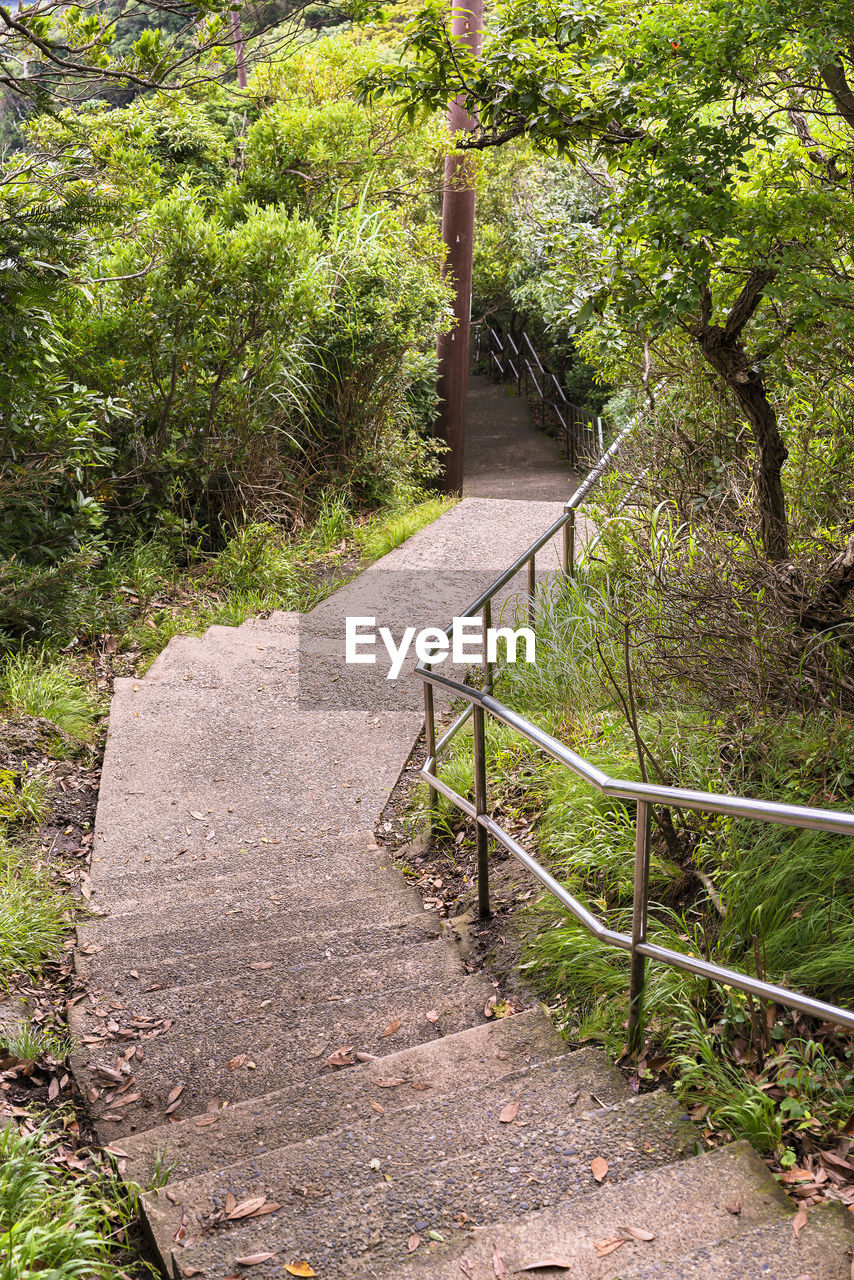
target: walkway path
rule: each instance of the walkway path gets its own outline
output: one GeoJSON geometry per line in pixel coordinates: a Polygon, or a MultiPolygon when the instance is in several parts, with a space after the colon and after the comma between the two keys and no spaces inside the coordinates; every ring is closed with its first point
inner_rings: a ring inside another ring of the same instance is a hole
{"type": "Polygon", "coordinates": [[[515,394],[510,384],[497,386],[484,376],[476,376],[471,379],[468,399],[464,475],[464,492],[466,496],[524,500],[565,502],[572,493],[575,481],[566,461],[562,458],[559,442],[540,431],[531,421],[526,401],[515,394]]]}
{"type": "Polygon", "coordinates": [[[743,1144],[692,1159],[699,1135],[665,1092],[635,1097],[598,1049],[569,1053],[537,1006],[497,1023],[483,1016],[493,984],[481,973],[467,972],[456,946],[377,848],[372,829],[420,731],[420,689],[412,677],[387,682],[382,667],[343,667],[343,617],[355,613],[395,626],[445,622],[556,516],[555,504],[469,498],[306,616],[283,614],[172,641],[144,679],[116,682],[96,829],[91,883],[101,915],[79,930],[78,964],[88,979],[88,998],[72,1009],[72,1031],[83,1046],[73,1064],[103,1142],[112,1146],[126,1175],[145,1184],[168,1165],[169,1183],[145,1196],[145,1215],[167,1275],[213,1279],[299,1275],[490,1280],[551,1254],[567,1260],[573,1277],[796,1277],[839,1280],[846,1231],[832,1210],[815,1214],[798,1242],[791,1231],[790,1207],[757,1157],[743,1144]],[[629,1225],[652,1234],[598,1260],[595,1243],[629,1225]],[[608,1160],[608,1180],[598,1187],[590,1168],[595,1156],[608,1160]],[[738,1198],[740,1216],[724,1207],[738,1198]]]}

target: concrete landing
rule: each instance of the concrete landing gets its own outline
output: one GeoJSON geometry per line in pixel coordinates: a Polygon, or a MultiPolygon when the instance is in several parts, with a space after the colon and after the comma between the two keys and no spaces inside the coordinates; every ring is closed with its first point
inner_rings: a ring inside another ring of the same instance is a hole
{"type": "Polygon", "coordinates": [[[473,497],[535,501],[567,501],[578,483],[562,453],[559,442],[542,432],[531,420],[526,401],[515,394],[512,385],[497,385],[485,376],[472,376],[469,387],[464,462],[464,495],[473,497]]]}

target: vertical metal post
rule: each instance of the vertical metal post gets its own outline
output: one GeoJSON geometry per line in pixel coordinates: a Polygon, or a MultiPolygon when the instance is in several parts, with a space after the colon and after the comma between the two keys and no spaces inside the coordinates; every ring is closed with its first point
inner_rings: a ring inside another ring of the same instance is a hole
{"type": "MultiPolygon", "coordinates": [[[[433,687],[426,679],[423,683],[424,691],[425,721],[425,745],[427,756],[434,758],[431,772],[436,776],[438,763],[435,758],[436,746],[434,699],[433,694],[433,687]]],[[[433,818],[438,799],[438,793],[428,784],[428,827],[432,832],[433,818]]]]}
{"type": "Polygon", "coordinates": [[[576,530],[575,509],[571,508],[567,514],[567,520],[563,527],[563,571],[566,577],[574,577],[575,563],[575,534],[576,530]]]}
{"type": "MultiPolygon", "coordinates": [[[[475,808],[478,816],[486,814],[487,808],[485,727],[485,718],[483,708],[475,702],[473,712],[474,773],[475,808]]],[[[492,915],[490,907],[487,832],[480,823],[476,821],[476,836],[479,915],[481,919],[489,919],[492,915]]]]}
{"type": "Polygon", "coordinates": [[[642,1046],[644,1034],[643,1004],[645,973],[645,958],[636,952],[636,946],[646,940],[647,908],[650,848],[650,807],[647,801],[638,801],[634,869],[630,995],[627,1035],[629,1051],[635,1056],[642,1046]]]}
{"type": "Polygon", "coordinates": [[[528,564],[528,597],[527,612],[529,625],[533,628],[535,624],[535,604],[536,580],[535,553],[529,557],[528,564]]]}
{"type": "Polygon", "coordinates": [[[487,651],[487,639],[488,633],[491,627],[491,600],[487,600],[484,604],[482,614],[483,636],[483,642],[484,646],[483,653],[483,664],[485,676],[485,683],[484,687],[487,692],[491,692],[493,687],[493,664],[488,660],[487,651]]]}
{"type": "Polygon", "coordinates": [[[603,456],[605,451],[604,447],[603,428],[601,417],[597,417],[598,442],[599,448],[599,458],[603,456]]]}

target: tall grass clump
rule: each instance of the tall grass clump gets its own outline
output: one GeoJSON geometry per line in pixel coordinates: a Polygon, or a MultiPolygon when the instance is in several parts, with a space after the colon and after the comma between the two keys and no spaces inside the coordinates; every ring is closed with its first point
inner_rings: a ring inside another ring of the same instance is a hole
{"type": "Polygon", "coordinates": [[[133,1216],[132,1202],[121,1198],[110,1178],[93,1174],[80,1181],[72,1181],[45,1159],[52,1145],[60,1142],[44,1126],[30,1133],[20,1133],[12,1124],[0,1133],[0,1280],[109,1280],[122,1280],[126,1275],[120,1254],[126,1228],[133,1216]]]}
{"type": "Polygon", "coordinates": [[[0,666],[0,705],[9,716],[23,714],[46,719],[70,736],[84,740],[91,739],[100,710],[98,702],[88,685],[74,670],[69,662],[51,655],[47,649],[37,648],[7,656],[0,666]]]}
{"type": "Polygon", "coordinates": [[[46,961],[57,954],[68,931],[72,905],[70,899],[52,883],[47,871],[23,852],[10,846],[0,833],[0,987],[6,987],[16,975],[36,976],[46,961]]]}

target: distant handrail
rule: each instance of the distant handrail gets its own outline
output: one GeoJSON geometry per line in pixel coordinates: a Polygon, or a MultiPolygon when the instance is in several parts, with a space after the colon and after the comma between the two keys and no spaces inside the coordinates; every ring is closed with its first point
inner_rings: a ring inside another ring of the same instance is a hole
{"type": "Polygon", "coordinates": [[[522,329],[518,345],[512,334],[502,332],[486,322],[476,328],[476,361],[485,359],[490,373],[506,381],[514,382],[520,395],[530,396],[533,388],[539,401],[539,416],[541,429],[556,425],[562,434],[567,458],[574,469],[580,458],[601,455],[604,451],[605,429],[600,416],[572,402],[557,376],[541,358],[526,331],[522,329]],[[526,347],[531,359],[525,353],[526,347]]]}
{"type": "MultiPolygon", "coordinates": [[[[492,696],[493,664],[484,661],[485,685],[479,689],[433,670],[432,663],[419,661],[414,669],[424,686],[426,757],[420,773],[434,795],[442,795],[476,823],[478,904],[481,917],[490,917],[487,840],[490,835],[521,862],[576,919],[599,940],[631,954],[628,1035],[631,1052],[639,1050],[643,1036],[643,1001],[646,959],[653,960],[854,1030],[854,1012],[722,966],[647,941],[651,806],[657,804],[854,837],[854,813],[829,810],[614,778],[492,696]],[[498,720],[606,796],[637,803],[631,934],[615,931],[598,919],[487,812],[485,715],[498,720]],[[469,718],[473,718],[474,768],[474,803],[457,793],[438,776],[439,755],[469,718]],[[435,687],[467,702],[465,708],[437,742],[433,691],[435,687]]],[[[461,617],[482,616],[485,631],[491,624],[493,598],[527,565],[528,615],[533,619],[536,584],[536,554],[562,530],[561,571],[569,578],[575,573],[575,517],[577,509],[611,465],[634,426],[633,422],[619,434],[569,499],[561,516],[476,598],[461,617]]],[[[452,623],[443,630],[450,636],[452,623]]]]}

